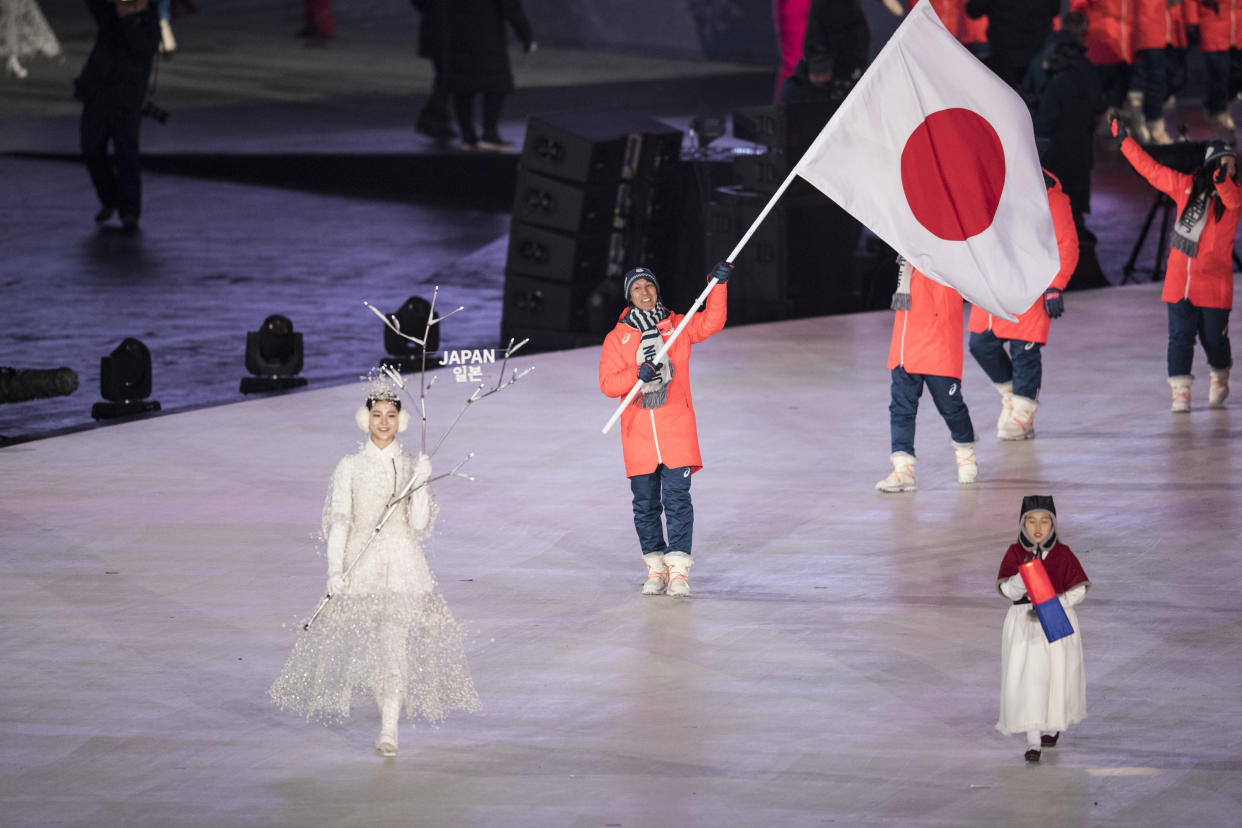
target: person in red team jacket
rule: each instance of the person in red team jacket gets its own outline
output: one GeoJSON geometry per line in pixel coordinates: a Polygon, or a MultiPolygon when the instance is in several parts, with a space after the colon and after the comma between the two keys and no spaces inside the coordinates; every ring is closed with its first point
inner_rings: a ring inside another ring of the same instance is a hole
{"type": "Polygon", "coordinates": [[[1059,252],[1060,268],[1044,295],[1014,322],[997,318],[978,306],[973,307],[969,319],[969,350],[1002,396],[1002,410],[997,425],[997,437],[1002,440],[1022,440],[1034,437],[1033,423],[1042,381],[1042,347],[1047,341],[1051,319],[1060,317],[1063,311],[1062,292],[1076,267],[1078,258],[1078,240],[1070,200],[1063,192],[1057,179],[1045,171],[1045,181],[1059,252]],[[1004,351],[1005,342],[1009,342],[1009,356],[1004,351]]]}
{"type": "Polygon", "coordinates": [[[1222,407],[1229,393],[1228,383],[1232,360],[1228,326],[1233,297],[1233,242],[1242,208],[1242,190],[1237,179],[1237,162],[1233,148],[1221,141],[1208,142],[1203,164],[1192,174],[1182,173],[1155,162],[1127,132],[1124,125],[1114,118],[1111,128],[1126,158],[1150,184],[1173,199],[1179,212],[1174,227],[1161,299],[1168,304],[1168,378],[1172,391],[1172,412],[1189,412],[1195,336],[1205,349],[1210,372],[1209,407],[1222,407]]]}
{"type": "Polygon", "coordinates": [[[693,510],[690,495],[691,475],[702,468],[688,370],[691,347],[723,329],[727,312],[727,283],[735,265],[723,260],[709,274],[720,283],[708,294],[703,312],[694,315],[660,362],[654,362],[655,354],[684,316],[670,311],[661,303],[659,283],[650,268],[636,267],[625,274],[623,289],[629,304],[605,339],[600,358],[599,387],[606,396],[623,399],[638,380],[644,383],[632,404],[626,407],[620,419],[624,464],[633,495],[634,522],[647,572],[642,595],[690,596],[688,573],[692,560],[693,510]],[[663,511],[667,523],[668,541],[660,518],[663,511]]]}

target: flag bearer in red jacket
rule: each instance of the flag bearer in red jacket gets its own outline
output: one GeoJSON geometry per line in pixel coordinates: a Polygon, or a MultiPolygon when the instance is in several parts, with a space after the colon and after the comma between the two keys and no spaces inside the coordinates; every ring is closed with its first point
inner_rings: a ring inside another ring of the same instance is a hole
{"type": "Polygon", "coordinates": [[[703,312],[696,314],[659,363],[653,361],[657,351],[684,317],[667,309],[660,300],[660,286],[653,272],[645,267],[634,268],[624,276],[624,294],[630,303],[613,330],[605,338],[600,359],[599,380],[601,391],[609,397],[624,398],[638,379],[643,382],[640,392],[620,416],[624,462],[633,495],[634,522],[647,572],[642,595],[690,596],[688,573],[692,560],[693,509],[690,496],[691,475],[702,468],[688,369],[691,347],[723,329],[726,320],[727,282],[735,265],[723,260],[709,274],[720,283],[708,294],[703,312]],[[661,519],[662,511],[667,525],[667,543],[661,519]]]}
{"type": "Polygon", "coordinates": [[[1185,174],[1160,164],[1144,151],[1117,120],[1112,121],[1112,134],[1119,139],[1123,155],[1150,184],[1173,199],[1179,212],[1174,227],[1161,299],[1168,304],[1168,378],[1172,391],[1172,412],[1189,412],[1194,344],[1197,336],[1205,351],[1210,371],[1209,407],[1221,407],[1229,393],[1228,382],[1232,359],[1228,325],[1233,296],[1233,243],[1242,209],[1242,188],[1238,184],[1236,155],[1231,146],[1219,141],[1208,142],[1203,165],[1193,174],[1185,174]]]}
{"type": "Polygon", "coordinates": [[[1045,171],[1045,182],[1058,245],[1060,269],[1043,295],[1013,323],[996,317],[977,306],[973,307],[969,319],[969,350],[1002,396],[1002,409],[997,425],[997,437],[1002,440],[1022,440],[1034,437],[1033,421],[1038,405],[1038,396],[1042,381],[1042,347],[1047,341],[1051,319],[1059,317],[1063,311],[1062,292],[1076,267],[1078,258],[1078,242],[1070,200],[1062,191],[1059,181],[1045,171]],[[1009,356],[1005,352],[1005,342],[1009,343],[1009,356]]]}
{"type": "Polygon", "coordinates": [[[916,490],[914,467],[916,461],[914,446],[915,424],[919,400],[925,385],[929,390],[933,401],[949,428],[957,463],[959,484],[974,483],[977,477],[978,468],[973,446],[976,436],[961,390],[963,351],[962,298],[955,290],[930,279],[902,260],[898,287],[892,305],[896,312],[888,363],[891,374],[890,424],[893,471],[875,486],[878,491],[892,493],[916,490]]]}

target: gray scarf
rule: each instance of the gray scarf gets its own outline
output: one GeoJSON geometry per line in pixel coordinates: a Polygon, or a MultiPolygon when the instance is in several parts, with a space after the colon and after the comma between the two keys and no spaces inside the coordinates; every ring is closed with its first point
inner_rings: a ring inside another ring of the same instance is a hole
{"type": "MultiPolygon", "coordinates": [[[[658,323],[669,317],[669,310],[659,300],[651,311],[644,311],[632,306],[625,318],[625,323],[640,331],[640,342],[636,354],[636,361],[639,366],[649,360],[653,360],[662,343],[658,323]]],[[[673,374],[671,360],[665,357],[656,379],[643,384],[640,390],[642,395],[634,402],[642,408],[652,409],[661,407],[667,400],[667,388],[673,374]]]]}
{"type": "Polygon", "coordinates": [[[1199,239],[1206,225],[1209,210],[1216,193],[1209,187],[1203,191],[1195,201],[1188,203],[1174,224],[1174,233],[1170,245],[1193,259],[1197,254],[1199,239]]]}

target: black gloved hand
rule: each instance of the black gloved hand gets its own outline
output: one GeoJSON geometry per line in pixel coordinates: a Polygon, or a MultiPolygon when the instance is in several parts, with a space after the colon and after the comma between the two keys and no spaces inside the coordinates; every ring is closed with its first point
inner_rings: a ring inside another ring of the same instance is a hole
{"type": "Polygon", "coordinates": [[[654,364],[649,360],[639,365],[638,372],[639,379],[645,383],[650,382],[658,378],[662,364],[654,364]]]}
{"type": "Polygon", "coordinates": [[[711,272],[710,276],[716,279],[718,283],[723,284],[727,283],[735,268],[734,264],[728,261],[721,261],[715,265],[711,272]]]}
{"type": "Polygon", "coordinates": [[[1043,300],[1044,308],[1050,318],[1055,319],[1060,317],[1064,311],[1064,306],[1061,289],[1049,287],[1043,294],[1043,300]]]}
{"type": "Polygon", "coordinates": [[[1114,117],[1111,122],[1110,129],[1112,134],[1116,139],[1119,145],[1124,141],[1128,134],[1125,124],[1117,118],[1114,117]]]}

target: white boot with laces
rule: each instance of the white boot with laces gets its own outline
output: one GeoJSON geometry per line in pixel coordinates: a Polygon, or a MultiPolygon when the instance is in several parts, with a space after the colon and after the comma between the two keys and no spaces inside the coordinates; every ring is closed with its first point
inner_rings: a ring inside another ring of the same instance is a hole
{"type": "Polygon", "coordinates": [[[1225,400],[1229,395],[1229,382],[1230,368],[1218,369],[1210,368],[1209,407],[1214,408],[1224,407],[1225,400]]]}
{"type": "Polygon", "coordinates": [[[668,569],[663,560],[663,554],[659,552],[653,552],[642,555],[647,568],[648,573],[641,590],[642,595],[660,595],[664,594],[668,585],[668,569]]]}
{"type": "Polygon", "coordinates": [[[1180,375],[1167,378],[1172,390],[1172,400],[1171,411],[1177,413],[1186,413],[1190,411],[1191,387],[1194,378],[1193,375],[1180,375]]]}
{"type": "Polygon", "coordinates": [[[1014,394],[1012,401],[1013,407],[1011,416],[1005,425],[998,429],[998,437],[1002,440],[1013,441],[1030,439],[1035,436],[1033,425],[1034,417],[1039,405],[1039,401],[1014,394]]]}
{"type": "Polygon", "coordinates": [[[688,581],[688,571],[692,563],[692,557],[682,552],[676,551],[663,554],[663,562],[667,568],[668,576],[668,582],[665,594],[672,597],[689,597],[691,593],[688,581]]]}
{"type": "Polygon", "coordinates": [[[978,470],[978,465],[974,450],[973,443],[961,443],[953,442],[957,466],[959,484],[971,484],[977,482],[978,470]]]}
{"type": "Polygon", "coordinates": [[[893,452],[890,458],[893,464],[893,471],[885,478],[875,485],[876,490],[888,493],[895,493],[916,490],[914,467],[917,461],[913,455],[903,451],[893,452]]]}

